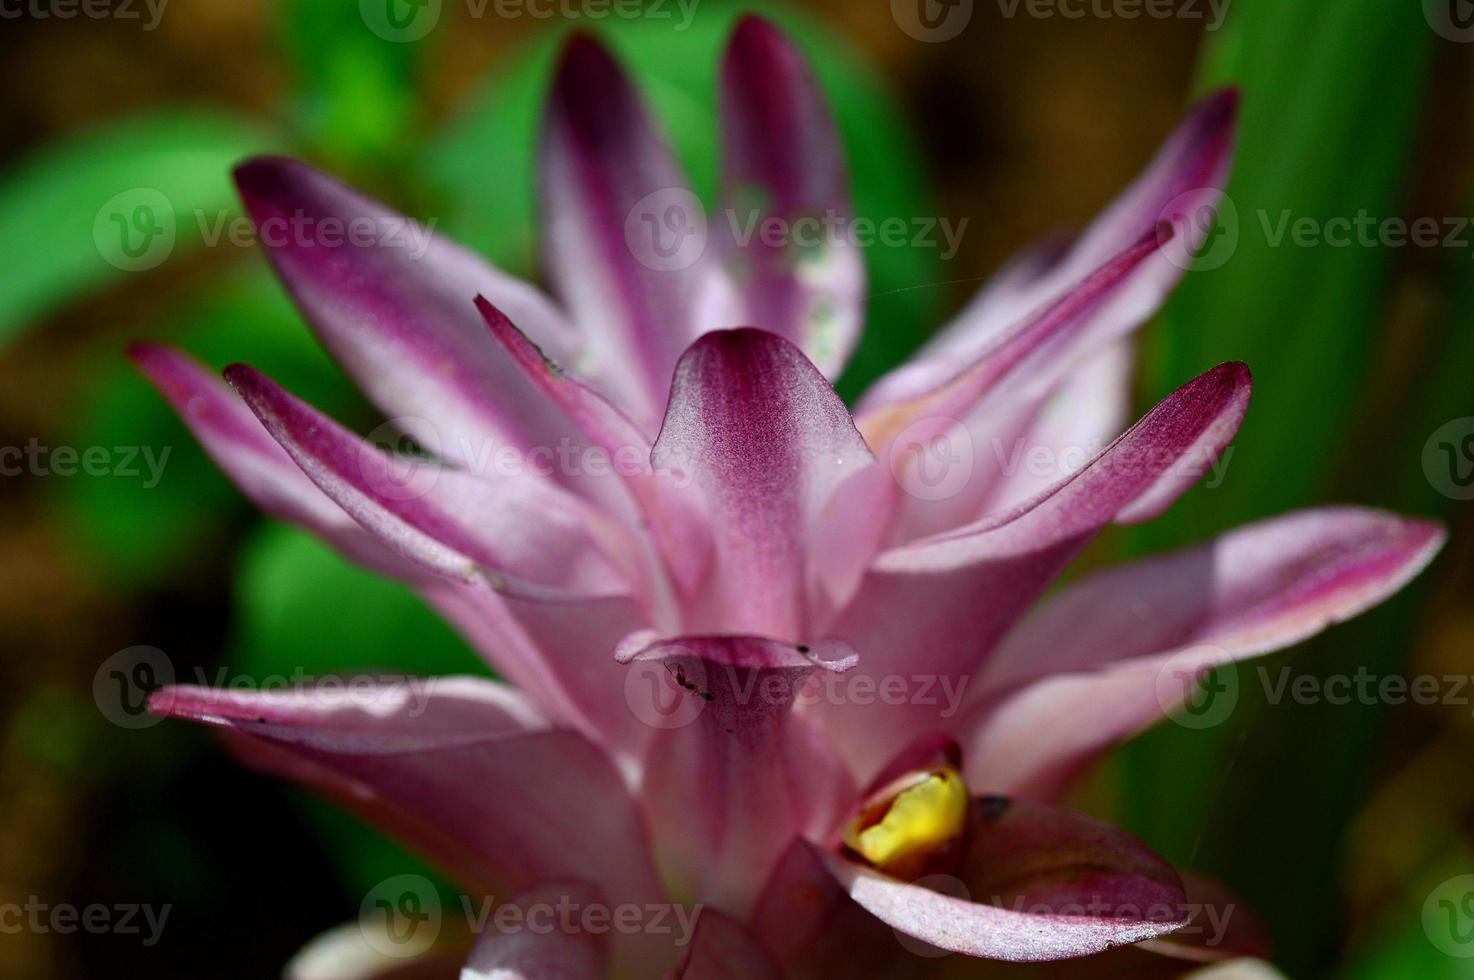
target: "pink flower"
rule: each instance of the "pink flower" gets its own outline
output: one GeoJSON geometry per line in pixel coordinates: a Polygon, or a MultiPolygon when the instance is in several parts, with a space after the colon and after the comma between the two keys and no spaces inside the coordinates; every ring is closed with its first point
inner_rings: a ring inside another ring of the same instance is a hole
{"type": "Polygon", "coordinates": [[[257,370],[234,366],[225,387],[183,354],[140,346],[135,357],[223,469],[273,516],[300,524],[362,564],[411,584],[467,636],[504,680],[440,679],[419,691],[389,684],[367,697],[310,688],[288,694],[166,688],[154,695],[153,710],[219,727],[250,764],[314,786],[412,842],[475,894],[582,897],[612,907],[667,902],[704,907],[694,939],[683,947],[651,930],[606,935],[566,928],[486,934],[463,977],[918,975],[940,962],[922,953],[1039,962],[1148,942],[1152,949],[1198,959],[1253,953],[1263,948],[1250,923],[1206,943],[1174,936],[1206,883],[1189,884],[1139,841],[1049,802],[1106,750],[1157,721],[1192,693],[1181,678],[1297,642],[1378,602],[1418,572],[1444,538],[1436,525],[1350,507],[1287,515],[1188,550],[1089,575],[1045,599],[1052,581],[1109,524],[1146,521],[1164,510],[1224,454],[1249,404],[1250,374],[1231,362],[1190,381],[1124,432],[1131,334],[1161,304],[1217,200],[1229,165],[1237,98],[1208,98],[1170,140],[1150,169],[1084,233],[1025,255],[997,278],[911,362],[880,381],[851,414],[827,381],[843,366],[857,337],[866,289],[858,246],[843,233],[818,236],[803,246],[739,231],[756,219],[797,232],[801,220],[850,216],[841,152],[831,118],[799,56],[770,25],[745,19],[732,40],[721,74],[725,167],[721,208],[702,238],[670,248],[646,234],[703,235],[683,179],[621,72],[596,43],[578,38],[567,47],[551,99],[542,156],[547,268],[558,303],[444,240],[409,250],[394,235],[334,236],[327,229],[411,229],[401,218],[306,165],[285,159],[257,159],[236,173],[270,260],[326,347],[372,400],[436,458],[390,455],[280,389],[257,370]],[[1019,465],[1086,447],[1076,465],[1019,465]]]}

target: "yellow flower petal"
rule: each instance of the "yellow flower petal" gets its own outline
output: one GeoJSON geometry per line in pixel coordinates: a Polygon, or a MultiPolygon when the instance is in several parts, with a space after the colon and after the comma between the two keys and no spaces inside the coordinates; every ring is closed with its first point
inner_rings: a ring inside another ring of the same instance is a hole
{"type": "Polygon", "coordinates": [[[926,774],[916,783],[904,789],[895,796],[879,820],[862,827],[859,819],[845,832],[845,843],[877,868],[886,871],[911,865],[917,857],[943,848],[962,835],[966,821],[968,798],[966,786],[956,770],[948,768],[926,774]]]}

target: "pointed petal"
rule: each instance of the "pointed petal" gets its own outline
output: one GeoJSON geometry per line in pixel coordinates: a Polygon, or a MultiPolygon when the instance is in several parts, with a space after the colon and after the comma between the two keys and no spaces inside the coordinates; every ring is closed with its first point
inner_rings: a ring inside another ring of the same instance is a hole
{"type": "Polygon", "coordinates": [[[357,561],[383,573],[402,578],[420,578],[418,570],[374,538],[316,486],[268,434],[241,398],[212,372],[181,351],[159,345],[137,343],[128,349],[130,358],[173,407],[215,463],[249,499],[271,515],[309,529],[357,561]]]}
{"type": "Polygon", "coordinates": [[[1153,228],[1085,274],[1039,313],[1026,319],[973,361],[951,361],[951,373],[938,383],[899,398],[878,398],[868,395],[862,400],[857,422],[869,442],[878,449],[887,448],[903,430],[914,437],[914,425],[927,418],[943,418],[960,422],[975,412],[983,399],[1006,381],[1015,378],[1032,387],[1046,390],[1058,376],[1058,371],[1043,366],[1059,364],[1059,351],[1069,347],[1101,305],[1128,289],[1145,264],[1160,251],[1165,241],[1162,229],[1153,228]]]}
{"type": "Polygon", "coordinates": [[[675,972],[673,980],[784,980],[784,976],[768,954],[739,922],[712,908],[703,908],[700,913],[692,942],[682,963],[675,972]]]}
{"type": "Polygon", "coordinates": [[[240,397],[210,372],[179,351],[150,345],[137,345],[130,352],[142,371],[164,393],[218,464],[254,502],[271,514],[300,525],[322,537],[349,558],[379,573],[410,583],[459,630],[496,671],[526,691],[555,718],[586,733],[602,733],[613,751],[636,753],[648,732],[632,722],[622,703],[609,699],[608,691],[623,680],[624,672],[608,655],[629,632],[649,625],[637,603],[626,597],[566,597],[547,609],[540,602],[522,602],[458,580],[441,578],[392,549],[370,533],[317,486],[270,435],[240,397]],[[569,650],[602,651],[591,657],[568,657],[569,650]]]}
{"type": "Polygon", "coordinates": [[[937,437],[943,441],[926,448],[924,463],[942,474],[938,492],[914,501],[903,499],[890,536],[894,542],[912,541],[1008,511],[1019,506],[1075,472],[1124,431],[1130,420],[1131,398],[1130,380],[1136,356],[1129,339],[1084,360],[1079,368],[1062,379],[1044,398],[1002,402],[996,411],[983,412],[937,437]],[[954,479],[948,470],[935,468],[949,460],[974,467],[963,482],[954,479]]]}
{"type": "Polygon", "coordinates": [[[460,980],[601,980],[606,976],[604,934],[579,928],[579,919],[559,913],[559,909],[571,908],[581,915],[584,909],[607,907],[597,888],[575,884],[549,884],[524,893],[511,903],[520,913],[516,916],[497,910],[501,921],[515,921],[517,927],[485,936],[477,946],[460,974],[460,980]]]}
{"type": "Polygon", "coordinates": [[[982,518],[988,495],[1006,465],[996,461],[998,443],[1011,443],[1023,435],[1040,411],[1040,402],[1062,375],[1061,358],[1103,305],[1133,288],[1134,280],[1166,241],[1153,231],[1079,281],[1043,310],[1004,334],[998,343],[973,360],[949,358],[950,373],[937,384],[892,401],[867,395],[861,404],[856,423],[871,446],[889,464],[853,482],[875,484],[865,494],[883,497],[872,504],[891,542],[900,544],[982,518]]]}
{"type": "Polygon", "coordinates": [[[744,914],[773,863],[795,836],[825,834],[851,803],[855,788],[828,745],[803,721],[792,716],[791,706],[814,671],[841,673],[854,665],[854,653],[839,645],[813,650],[759,637],[739,636],[662,638],[645,634],[632,637],[620,648],[616,659],[636,670],[657,667],[649,676],[676,686],[668,693],[690,706],[653,735],[642,789],[661,859],[676,895],[692,895],[739,915],[744,914]]]}
{"type": "Polygon", "coordinates": [[[607,387],[642,425],[658,419],[663,408],[671,372],[682,349],[704,330],[720,325],[724,279],[705,253],[699,204],[622,70],[604,48],[587,36],[576,35],[568,42],[554,84],[543,137],[541,176],[546,231],[544,257],[557,292],[589,339],[582,368],[607,387]],[[670,265],[638,248],[640,234],[661,235],[669,213],[678,248],[670,265]],[[681,245],[702,250],[687,257],[681,245]],[[643,217],[652,223],[646,233],[640,223],[643,217]]]}
{"type": "Polygon", "coordinates": [[[1168,220],[1178,233],[1169,253],[1157,253],[1137,271],[1132,286],[1092,312],[1092,321],[1056,359],[1055,370],[1069,370],[1075,358],[1126,334],[1148,319],[1186,271],[1184,256],[1195,253],[1212,223],[1206,219],[1217,208],[1230,169],[1236,136],[1239,99],[1235,91],[1225,89],[1201,101],[1166,142],[1148,169],[1072,243],[1045,242],[1009,268],[910,363],[879,382],[866,401],[871,404],[911,397],[951,376],[958,361],[966,362],[997,346],[1015,327],[1057,301],[1087,275],[1168,220]]]}
{"type": "Polygon", "coordinates": [[[622,572],[603,556],[600,538],[612,543],[615,535],[587,505],[547,482],[526,476],[486,481],[430,462],[392,456],[347,431],[278,387],[269,378],[242,364],[227,369],[226,376],[275,439],[319,487],[370,532],[400,555],[444,576],[468,582],[485,576],[494,586],[527,595],[615,592],[624,587],[622,572]]]}
{"type": "Polygon", "coordinates": [[[934,441],[948,453],[931,464],[948,466],[945,494],[939,490],[893,496],[887,508],[898,511],[890,542],[902,543],[985,515],[998,468],[984,463],[995,439],[1013,443],[1044,400],[1081,366],[1150,318],[1185,271],[1188,255],[1204,240],[1226,179],[1236,130],[1237,95],[1226,91],[1203,101],[1168,142],[1150,169],[1071,246],[1045,243],[1004,271],[996,288],[986,292],[915,359],[883,378],[863,397],[856,415],[862,431],[908,489],[927,476],[925,448],[934,441]],[[910,449],[895,456],[889,441],[903,434],[910,449]],[[955,462],[959,442],[966,461],[955,462]]]}
{"type": "Polygon", "coordinates": [[[459,461],[474,460],[504,442],[521,447],[553,445],[567,422],[533,394],[488,341],[472,301],[478,294],[491,298],[541,344],[565,357],[575,354],[571,329],[551,303],[533,288],[494,269],[478,257],[301,162],[279,157],[260,157],[237,168],[236,183],[270,261],[324,345],[387,417],[425,419],[442,435],[441,456],[459,461]]]}
{"type": "Polygon", "coordinates": [[[1431,560],[1445,539],[1441,527],[1355,507],[1304,511],[1237,530],[1207,545],[1094,574],[1054,597],[1011,636],[986,668],[975,713],[966,725],[970,782],[990,790],[1048,795],[1056,792],[1106,749],[1148,727],[1179,706],[1211,668],[1292,645],[1375,605],[1397,591],[1431,560]],[[1039,725],[1042,719],[1070,716],[1071,726],[1039,725]]]}
{"type": "Polygon", "coordinates": [[[834,119],[802,55],[782,33],[762,18],[747,16],[738,24],[723,65],[721,99],[724,126],[723,213],[729,262],[737,266],[747,313],[743,322],[759,325],[792,341],[830,378],[838,376],[858,337],[864,307],[865,269],[857,246],[841,237],[815,232],[816,242],[767,243],[758,232],[766,221],[778,220],[796,240],[804,223],[853,219],[843,150],[834,119]]]}
{"type": "Polygon", "coordinates": [[[690,478],[703,497],[715,539],[716,566],[706,607],[710,628],[797,640],[806,638],[811,538],[823,510],[843,480],[875,461],[832,387],[796,347],[775,335],[752,329],[711,332],[692,345],[677,365],[669,409],[653,454],[656,467],[690,478]]]}
{"type": "Polygon", "coordinates": [[[710,540],[701,517],[686,498],[678,493],[668,475],[657,474],[651,464],[652,442],[631,419],[593,389],[565,373],[486,299],[478,297],[477,304],[496,341],[533,386],[566,412],[591,443],[608,457],[612,471],[624,480],[657,541],[662,556],[682,586],[692,589],[704,571],[710,558],[710,540]]]}
{"type": "Polygon", "coordinates": [[[861,670],[878,684],[895,679],[927,679],[929,694],[881,704],[856,698],[817,705],[863,779],[883,760],[876,749],[905,743],[922,734],[957,724],[955,713],[983,658],[1083,547],[1107,524],[1127,514],[1141,516],[1161,511],[1215,459],[1236,432],[1247,407],[1251,383],[1245,366],[1231,363],[1212,370],[1172,394],[1081,471],[1015,512],[883,553],[865,576],[855,599],[823,633],[849,640],[861,651],[861,670]]]}
{"type": "Polygon", "coordinates": [[[963,866],[948,886],[956,895],[900,881],[834,853],[822,852],[821,859],[854,901],[902,933],[936,947],[978,957],[1019,962],[1049,961],[1083,956],[1170,933],[1184,923],[1186,897],[1180,880],[1168,865],[1132,837],[1076,812],[1041,805],[986,798],[974,801],[963,866]]]}
{"type": "Polygon", "coordinates": [[[575,878],[596,884],[614,901],[658,901],[642,820],[618,773],[601,750],[573,732],[545,728],[538,715],[513,691],[493,682],[470,678],[440,678],[375,684],[364,678],[340,678],[298,690],[282,692],[231,691],[187,686],[160,689],[150,700],[151,712],[198,721],[225,730],[236,753],[251,766],[304,783],[330,796],[424,852],[460,882],[496,894],[546,881],[575,878]]]}
{"type": "Polygon", "coordinates": [[[648,623],[637,604],[627,598],[570,597],[549,608],[492,594],[479,587],[433,575],[376,538],[314,484],[265,428],[237,394],[187,355],[163,347],[137,345],[131,352],[141,369],[169,399],[218,464],[263,510],[315,532],[350,558],[382,574],[409,582],[452,623],[493,668],[531,695],[557,719],[588,733],[602,733],[614,751],[635,753],[648,733],[632,722],[623,705],[608,698],[609,689],[623,680],[624,672],[608,656],[620,639],[648,623]],[[568,650],[603,651],[601,656],[569,657],[568,650]]]}
{"type": "Polygon", "coordinates": [[[1366,508],[1328,507],[1296,512],[1236,529],[1201,545],[1097,572],[1070,586],[1038,609],[1009,636],[986,667],[985,682],[990,686],[1011,685],[1068,671],[1083,671],[1197,643],[1213,643],[1252,656],[1293,645],[1388,598],[1421,571],[1443,545],[1446,535],[1439,525],[1366,508]]]}
{"type": "MultiPolygon", "coordinates": [[[[1046,966],[991,960],[961,964],[946,951],[904,934],[857,904],[829,871],[824,850],[797,840],[783,857],[768,884],[752,920],[752,931],[781,964],[785,975],[793,980],[825,980],[836,975],[855,980],[888,980],[892,977],[947,978],[962,976],[986,978],[1078,978],[1082,980],[1113,980],[1120,977],[1165,977],[1180,975],[1182,967],[1165,958],[1144,953],[1139,945],[1046,966]]],[[[1124,866],[1144,870],[1148,881],[1165,883],[1164,897],[1172,896],[1170,870],[1133,840],[1076,815],[1070,815],[1086,827],[1085,838],[1103,833],[1110,852],[1129,856],[1124,866]]],[[[957,898],[967,895],[977,901],[982,891],[999,889],[973,888],[974,884],[988,885],[985,876],[970,883],[956,877],[944,886],[957,898]]],[[[1041,875],[1061,859],[1056,854],[1036,867],[1041,875]]],[[[1101,867],[1100,856],[1086,863],[1101,867]]]]}
{"type": "MultiPolygon", "coordinates": [[[[1208,95],[1191,108],[1189,114],[1165,142],[1145,172],[1093,222],[1080,237],[1065,262],[1087,269],[1157,222],[1168,219],[1189,236],[1184,246],[1188,255],[1194,253],[1211,226],[1200,219],[1199,208],[1216,208],[1229,175],[1236,146],[1241,97],[1237,89],[1227,88],[1208,95]]],[[[1161,272],[1170,282],[1180,278],[1185,270],[1180,265],[1161,272]]]]}

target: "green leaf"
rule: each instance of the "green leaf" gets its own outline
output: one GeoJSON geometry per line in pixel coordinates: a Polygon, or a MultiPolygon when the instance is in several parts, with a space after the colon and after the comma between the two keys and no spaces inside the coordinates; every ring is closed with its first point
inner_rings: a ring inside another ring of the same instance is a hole
{"type": "Polygon", "coordinates": [[[1379,908],[1357,932],[1355,954],[1338,974],[1350,980],[1469,980],[1474,977],[1474,962],[1471,958],[1469,904],[1470,868],[1474,866],[1474,854],[1454,818],[1447,826],[1421,826],[1416,846],[1426,856],[1387,893],[1379,908]]]}
{"type": "MultiPolygon", "coordinates": [[[[537,268],[538,229],[534,210],[537,133],[562,35],[551,31],[495,76],[488,91],[427,147],[423,167],[436,200],[428,210],[442,217],[440,229],[484,252],[505,268],[526,274],[537,268]]],[[[902,113],[877,77],[833,33],[783,8],[756,8],[784,26],[805,49],[836,114],[849,157],[857,214],[878,220],[923,218],[938,214],[926,191],[923,169],[902,113]]],[[[677,30],[670,21],[652,18],[603,21],[597,29],[630,71],[668,133],[698,192],[710,201],[717,174],[716,74],[720,58],[737,16],[754,5],[712,2],[700,5],[687,29],[677,30]]],[[[907,245],[875,246],[866,250],[871,292],[865,337],[840,388],[851,396],[900,360],[936,327],[944,297],[942,264],[932,251],[907,245]]]]}
{"type": "Polygon", "coordinates": [[[0,180],[0,239],[6,273],[0,280],[0,343],[22,327],[96,287],[157,266],[170,257],[197,246],[236,213],[228,171],[240,158],[275,145],[271,136],[235,117],[172,110],[114,123],[44,147],[0,180]]]}
{"type": "Polygon", "coordinates": [[[324,3],[319,0],[285,0],[279,7],[284,51],[289,55],[295,74],[294,110],[298,128],[312,147],[329,161],[354,170],[365,165],[396,171],[412,149],[409,142],[417,115],[416,69],[426,41],[401,43],[382,39],[369,28],[357,2],[324,3]]]}
{"type": "MultiPolygon", "coordinates": [[[[1344,980],[1471,980],[1474,976],[1474,966],[1469,959],[1453,957],[1437,949],[1430,941],[1420,923],[1412,922],[1405,925],[1401,932],[1386,939],[1340,973],[1344,980]]],[[[1416,905],[1409,905],[1412,910],[1416,913],[1416,905]]]]}
{"type": "Polygon", "coordinates": [[[1227,265],[1189,273],[1154,334],[1148,392],[1156,399],[1222,360],[1244,359],[1256,375],[1255,401],[1240,436],[1227,484],[1216,492],[1195,494],[1147,539],[1157,544],[1179,540],[1184,527],[1204,533],[1318,499],[1326,488],[1329,467],[1365,388],[1375,331],[1381,320],[1389,271],[1398,251],[1385,247],[1295,246],[1289,228],[1306,218],[1322,229],[1329,220],[1367,214],[1379,220],[1397,217],[1434,38],[1417,5],[1358,0],[1330,5],[1300,0],[1237,0],[1221,47],[1208,60],[1207,88],[1232,83],[1244,89],[1243,127],[1235,171],[1227,192],[1235,219],[1224,226],[1239,239],[1227,265]],[[1394,70],[1367,70],[1372,65],[1396,66],[1394,70]]]}
{"type": "MultiPolygon", "coordinates": [[[[1336,461],[1363,448],[1361,427],[1396,249],[1384,247],[1297,246],[1290,234],[1295,222],[1398,217],[1434,40],[1418,5],[1355,0],[1330,5],[1304,0],[1236,0],[1226,30],[1205,58],[1204,85],[1239,84],[1244,92],[1243,131],[1222,227],[1238,237],[1227,265],[1190,272],[1151,340],[1147,392],[1155,398],[1222,360],[1244,359],[1255,373],[1255,397],[1222,486],[1194,491],[1160,520],[1130,536],[1134,551],[1154,550],[1209,536],[1244,522],[1331,499],[1372,500],[1366,486],[1336,486],[1336,461]]],[[[1315,675],[1395,671],[1417,621],[1417,596],[1413,593],[1334,631],[1285,659],[1238,668],[1240,697],[1231,723],[1195,734],[1168,724],[1124,749],[1129,825],[1170,858],[1224,877],[1277,926],[1278,961],[1294,976],[1318,971],[1344,932],[1333,890],[1340,869],[1337,843],[1366,788],[1384,707],[1268,704],[1261,671],[1288,666],[1315,675]]]]}

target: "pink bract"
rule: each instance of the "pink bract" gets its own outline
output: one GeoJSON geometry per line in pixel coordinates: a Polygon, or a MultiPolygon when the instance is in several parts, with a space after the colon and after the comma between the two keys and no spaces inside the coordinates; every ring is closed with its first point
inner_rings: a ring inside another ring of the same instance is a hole
{"type": "MultiPolygon", "coordinates": [[[[840,237],[801,250],[729,234],[730,221],[713,216],[704,249],[674,266],[652,260],[637,240],[644,208],[691,200],[682,174],[619,67],[595,41],[569,43],[550,98],[541,170],[549,296],[440,238],[419,254],[391,244],[265,236],[268,257],[319,338],[378,409],[417,438],[429,456],[393,455],[340,426],[245,365],[228,368],[225,384],[180,352],[142,344],[132,354],[217,462],[264,511],[313,531],[353,560],[411,585],[460,630],[501,679],[436,679],[421,700],[390,686],[372,698],[173,687],[154,694],[154,710],[219,727],[247,763],[315,787],[401,836],[474,894],[703,907],[689,945],[652,935],[485,934],[463,978],[926,976],[942,951],[1007,962],[1071,959],[1134,943],[1197,960],[1263,953],[1256,930],[1238,930],[1215,949],[1165,939],[1187,922],[1188,884],[1136,839],[1050,802],[1106,750],[1158,721],[1190,693],[1166,680],[1293,644],[1388,597],[1429,561],[1444,539],[1436,525],[1349,506],[1296,513],[1244,528],[1192,549],[1086,575],[1045,599],[1046,589],[1107,525],[1148,520],[1169,507],[1228,447],[1249,405],[1250,372],[1233,362],[1201,374],[1126,428],[1132,335],[1175,285],[1229,169],[1238,99],[1226,91],[1198,105],[1143,176],[1072,243],[1036,248],[1009,267],[917,355],[848,409],[831,386],[857,340],[866,294],[861,252],[840,237]],[[944,883],[891,876],[842,843],[843,831],[883,785],[943,759],[972,794],[944,883]],[[1040,474],[1002,464],[997,445],[1064,450],[1101,445],[1077,470],[1040,474]],[[525,466],[487,466],[504,449],[525,466]]],[[[719,216],[757,207],[761,220],[851,214],[836,126],[797,51],[769,24],[749,17],[738,26],[720,73],[725,155],[719,216]]],[[[406,220],[302,162],[266,157],[241,165],[236,178],[251,218],[396,224],[406,220]]],[[[298,972],[312,974],[335,955],[324,946],[298,972]]]]}

